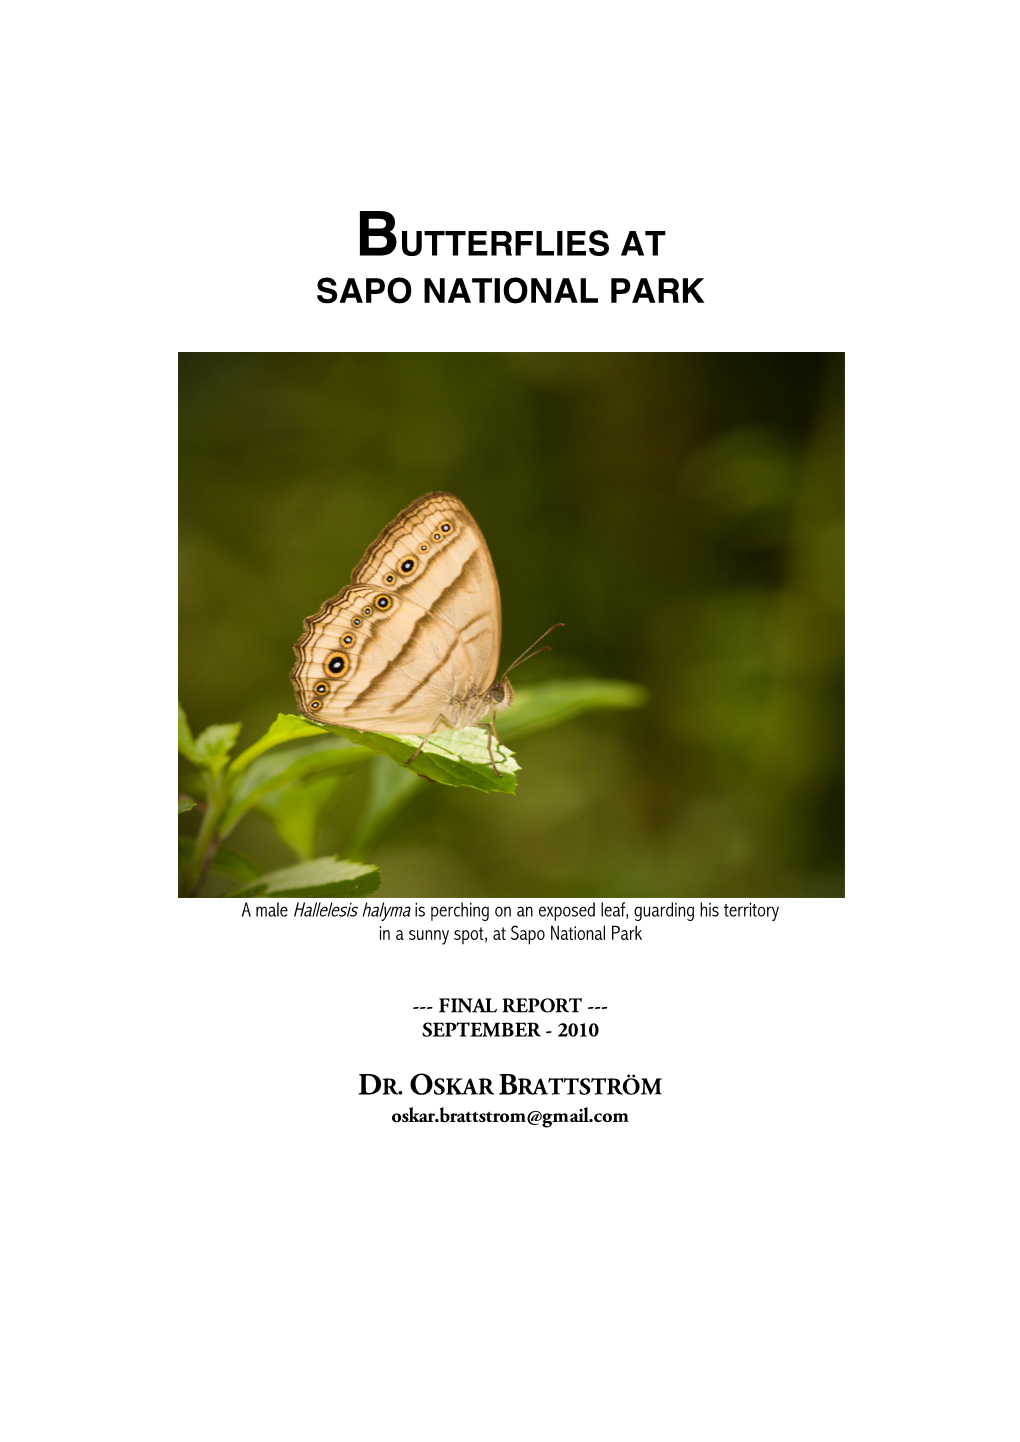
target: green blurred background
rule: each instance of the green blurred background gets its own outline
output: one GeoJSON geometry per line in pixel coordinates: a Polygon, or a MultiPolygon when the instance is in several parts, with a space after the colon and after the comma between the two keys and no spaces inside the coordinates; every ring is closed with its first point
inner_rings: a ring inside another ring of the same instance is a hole
{"type": "MultiPolygon", "coordinates": [[[[277,713],[296,710],[288,676],[303,619],[343,585],[368,544],[402,507],[427,490],[449,489],[464,500],[486,534],[503,593],[504,664],[558,620],[553,649],[514,673],[515,686],[571,676],[621,677],[649,688],[644,710],[595,713],[516,743],[521,770],[515,798],[424,784],[369,857],[383,870],[380,896],[842,896],[843,890],[843,356],[817,354],[314,354],[182,354],[180,369],[180,693],[193,728],[240,719],[242,747],[255,740],[277,713]]],[[[325,822],[319,851],[343,854],[368,783],[360,774],[338,797],[325,822]]],[[[265,819],[250,815],[229,842],[266,869],[294,862],[265,819]]]]}

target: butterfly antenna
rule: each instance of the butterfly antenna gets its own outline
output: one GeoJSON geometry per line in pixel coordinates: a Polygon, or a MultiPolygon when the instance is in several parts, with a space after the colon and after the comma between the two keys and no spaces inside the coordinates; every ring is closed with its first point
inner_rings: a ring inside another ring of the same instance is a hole
{"type": "Polygon", "coordinates": [[[504,678],[514,669],[526,660],[543,651],[550,650],[551,646],[540,646],[539,644],[551,631],[563,626],[566,623],[555,623],[550,627],[509,666],[505,670],[503,674],[504,678]]]}

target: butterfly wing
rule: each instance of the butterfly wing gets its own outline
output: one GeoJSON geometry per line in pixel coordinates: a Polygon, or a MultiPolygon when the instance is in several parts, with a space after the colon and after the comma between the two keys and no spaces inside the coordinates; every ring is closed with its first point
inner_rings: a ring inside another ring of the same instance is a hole
{"type": "Polygon", "coordinates": [[[496,673],[500,641],[499,587],[484,538],[467,509],[453,495],[432,492],[402,511],[366,552],[352,576],[352,582],[308,620],[295,650],[298,660],[291,674],[299,709],[312,720],[398,734],[425,734],[442,715],[455,725],[459,701],[486,691],[496,673]]]}
{"type": "Polygon", "coordinates": [[[480,691],[487,689],[495,679],[501,643],[501,618],[499,589],[492,560],[480,528],[461,501],[450,493],[434,492],[421,497],[399,514],[367,551],[352,575],[352,582],[391,587],[455,628],[469,657],[473,688],[480,691]]]}

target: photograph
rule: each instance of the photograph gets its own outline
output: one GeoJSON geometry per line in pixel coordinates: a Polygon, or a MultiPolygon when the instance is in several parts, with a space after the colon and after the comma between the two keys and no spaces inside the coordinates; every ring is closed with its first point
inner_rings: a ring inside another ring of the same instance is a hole
{"type": "Polygon", "coordinates": [[[839,897],[844,895],[844,359],[842,353],[200,353],[180,354],[179,895],[186,897],[839,897]]]}

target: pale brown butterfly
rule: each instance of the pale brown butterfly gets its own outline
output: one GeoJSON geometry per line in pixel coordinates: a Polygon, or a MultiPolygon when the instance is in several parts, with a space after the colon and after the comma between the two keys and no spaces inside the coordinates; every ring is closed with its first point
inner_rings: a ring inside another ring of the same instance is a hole
{"type": "Polygon", "coordinates": [[[511,705],[514,694],[506,673],[536,651],[537,641],[496,681],[501,638],[500,594],[494,567],[483,534],[464,504],[450,493],[432,492],[408,505],[368,548],[347,585],[305,621],[291,676],[299,709],[308,719],[362,730],[423,737],[411,762],[436,730],[472,726],[489,717],[489,759],[498,774],[492,750],[495,713],[511,705]]]}

